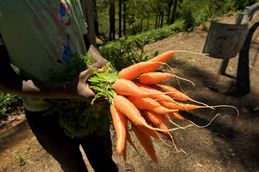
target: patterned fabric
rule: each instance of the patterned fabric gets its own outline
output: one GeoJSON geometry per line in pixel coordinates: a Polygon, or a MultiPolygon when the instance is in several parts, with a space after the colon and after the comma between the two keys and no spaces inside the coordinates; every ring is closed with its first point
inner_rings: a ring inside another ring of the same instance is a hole
{"type": "MultiPolygon", "coordinates": [[[[0,30],[1,40],[0,42],[6,46],[12,64],[20,69],[20,73],[28,77],[28,78],[45,82],[56,82],[56,73],[61,76],[70,75],[67,72],[67,65],[71,63],[71,61],[82,60],[82,54],[87,53],[82,35],[87,34],[87,27],[81,7],[80,0],[0,0],[0,30]]],[[[40,111],[48,109],[48,104],[45,100],[36,98],[24,98],[24,105],[27,110],[34,111],[40,111]]]]}

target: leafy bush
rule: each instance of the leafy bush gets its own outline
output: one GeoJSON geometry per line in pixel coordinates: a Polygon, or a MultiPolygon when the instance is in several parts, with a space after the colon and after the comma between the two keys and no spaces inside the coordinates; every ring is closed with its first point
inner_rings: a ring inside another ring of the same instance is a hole
{"type": "Polygon", "coordinates": [[[13,105],[18,105],[16,104],[20,103],[20,98],[16,96],[13,95],[0,92],[0,119],[2,119],[8,115],[6,113],[12,109],[13,105]]]}
{"type": "Polygon", "coordinates": [[[150,58],[156,54],[157,52],[149,56],[145,56],[144,47],[147,44],[167,37],[177,32],[182,31],[183,31],[184,27],[184,21],[182,20],[178,20],[173,24],[159,29],[155,29],[145,32],[133,36],[125,37],[109,42],[103,46],[99,47],[99,49],[102,55],[106,58],[114,65],[117,70],[119,70],[135,63],[142,61],[144,61],[150,58]]]}

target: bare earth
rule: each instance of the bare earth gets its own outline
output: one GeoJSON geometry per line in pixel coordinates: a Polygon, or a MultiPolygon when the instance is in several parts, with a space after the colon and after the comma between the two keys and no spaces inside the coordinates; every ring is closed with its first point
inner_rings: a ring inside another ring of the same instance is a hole
{"type": "MultiPolygon", "coordinates": [[[[258,59],[259,43],[259,32],[257,28],[257,32],[254,35],[250,50],[250,69],[251,91],[249,95],[239,98],[224,95],[225,92],[230,89],[235,80],[226,76],[218,76],[218,71],[221,61],[207,56],[187,53],[177,53],[170,63],[173,67],[173,71],[178,75],[192,80],[196,85],[194,86],[185,82],[181,81],[181,87],[192,98],[210,105],[230,105],[239,108],[239,116],[234,108],[219,108],[215,111],[210,109],[191,111],[183,115],[199,125],[206,125],[217,113],[221,113],[208,127],[204,128],[193,127],[173,132],[178,143],[184,149],[187,154],[177,152],[170,142],[171,147],[161,142],[154,141],[154,143],[160,163],[156,164],[152,162],[138,142],[133,136],[134,142],[138,148],[140,155],[138,155],[130,145],[128,149],[127,161],[135,166],[137,172],[142,172],[146,171],[153,172],[189,171],[196,172],[223,172],[227,171],[248,172],[252,172],[259,171],[259,85],[259,63],[258,59]],[[208,88],[211,86],[217,88],[220,92],[215,92],[208,88]]],[[[31,132],[22,113],[11,120],[12,127],[0,128],[0,172],[57,172],[61,170],[57,162],[47,153],[41,147],[31,132]]],[[[207,36],[207,31],[198,28],[190,33],[181,33],[157,42],[150,44],[145,47],[146,53],[151,53],[155,51],[163,52],[169,50],[186,50],[201,53],[207,36]]],[[[236,74],[238,55],[231,59],[227,71],[228,74],[235,76],[236,74]]],[[[123,163],[122,158],[114,150],[114,161],[123,163]]],[[[229,17],[226,21],[233,22],[233,17],[229,17]]],[[[112,130],[113,143],[115,140],[114,130],[112,130]]],[[[258,13],[253,21],[258,21],[258,13]]],[[[92,170],[86,158],[86,162],[90,170],[92,170]]]]}

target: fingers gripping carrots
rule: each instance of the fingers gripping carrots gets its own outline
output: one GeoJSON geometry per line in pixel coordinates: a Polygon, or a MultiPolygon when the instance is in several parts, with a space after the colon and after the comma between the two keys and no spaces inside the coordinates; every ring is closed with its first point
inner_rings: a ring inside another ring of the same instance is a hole
{"type": "Polygon", "coordinates": [[[116,133],[116,149],[118,153],[123,155],[125,162],[127,153],[126,142],[127,140],[134,148],[137,151],[130,137],[130,133],[127,129],[127,121],[131,124],[134,134],[154,162],[158,164],[158,159],[151,138],[157,139],[159,141],[163,141],[163,138],[171,140],[176,148],[176,140],[171,132],[180,129],[185,129],[195,124],[182,127],[172,120],[186,120],[186,118],[179,114],[178,111],[188,111],[203,108],[208,108],[207,104],[193,100],[186,94],[163,82],[173,77],[183,79],[171,73],[165,72],[163,73],[155,71],[174,55],[175,51],[167,51],[147,61],[134,64],[118,72],[114,71],[112,67],[108,67],[104,70],[105,74],[94,74],[89,80],[91,88],[95,91],[96,95],[94,99],[103,97],[110,102],[110,111],[114,128],[116,133]],[[186,101],[190,101],[199,105],[188,103],[186,101]],[[167,125],[173,125],[172,129],[167,125]]]}

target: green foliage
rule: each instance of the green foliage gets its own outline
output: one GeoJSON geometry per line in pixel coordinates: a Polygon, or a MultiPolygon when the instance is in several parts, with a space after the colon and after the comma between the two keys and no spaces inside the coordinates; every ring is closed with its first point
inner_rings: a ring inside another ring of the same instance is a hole
{"type": "Polygon", "coordinates": [[[89,54],[84,55],[86,56],[79,55],[75,55],[75,56],[79,56],[81,57],[76,57],[72,58],[72,60],[68,62],[67,63],[65,68],[64,71],[61,72],[51,71],[52,72],[51,79],[54,81],[59,82],[63,82],[67,81],[72,80],[77,77],[79,73],[87,68],[87,66],[93,63],[92,60],[93,60],[89,54]]]}
{"type": "Polygon", "coordinates": [[[6,113],[12,109],[13,105],[16,105],[21,102],[21,101],[19,97],[13,95],[0,92],[0,119],[2,119],[8,115],[6,113]]]}
{"type": "Polygon", "coordinates": [[[97,102],[93,105],[89,105],[91,100],[87,101],[75,100],[63,100],[50,100],[50,105],[51,105],[50,109],[46,115],[52,115],[53,118],[57,117],[60,125],[64,130],[65,134],[73,138],[83,137],[94,133],[98,134],[102,134],[106,133],[109,129],[110,125],[110,121],[109,108],[109,103],[105,101],[101,101],[97,102]]]}
{"type": "Polygon", "coordinates": [[[90,87],[95,93],[95,97],[92,99],[91,104],[92,105],[93,105],[95,101],[101,98],[106,100],[110,103],[112,103],[112,100],[115,94],[116,94],[112,86],[114,82],[118,79],[118,75],[117,72],[109,62],[105,67],[104,67],[102,72],[98,72],[97,70],[93,70],[93,76],[91,76],[88,80],[90,87]]]}
{"type": "MultiPolygon", "coordinates": [[[[172,13],[172,6],[176,1],[174,0],[171,5],[169,0],[136,0],[132,1],[122,1],[125,3],[126,7],[125,11],[122,9],[122,15],[125,14],[125,19],[126,31],[125,35],[134,35],[153,28],[158,27],[157,22],[165,24],[167,21],[171,21],[172,13]],[[161,16],[158,18],[162,13],[164,17],[162,22],[161,16]]],[[[195,26],[199,25],[208,20],[216,16],[220,16],[230,12],[233,12],[239,10],[243,11],[245,7],[253,4],[259,0],[177,0],[177,4],[175,20],[181,19],[185,20],[185,30],[192,30],[195,26]]],[[[101,1],[97,1],[97,9],[99,25],[99,31],[109,37],[109,1],[105,0],[101,1]]],[[[116,1],[116,7],[115,12],[117,13],[116,18],[116,31],[118,35],[118,20],[119,16],[118,15],[119,8],[118,1],[116,1]]]]}
{"type": "Polygon", "coordinates": [[[193,16],[193,14],[191,10],[189,9],[185,9],[184,11],[183,9],[182,16],[184,20],[184,31],[192,31],[196,25],[195,20],[193,16]]]}
{"type": "Polygon", "coordinates": [[[145,55],[144,46],[149,43],[157,41],[157,40],[165,38],[179,31],[182,31],[184,27],[184,21],[182,20],[178,20],[178,21],[171,25],[158,29],[154,29],[137,35],[126,37],[109,42],[106,44],[98,48],[103,56],[108,59],[117,70],[121,70],[121,69],[138,62],[147,60],[154,56],[155,54],[150,55],[152,56],[147,56],[145,55]]]}
{"type": "Polygon", "coordinates": [[[254,3],[259,2],[258,0],[232,0],[232,1],[234,4],[234,8],[238,10],[242,10],[247,6],[253,5],[254,3]]]}
{"type": "Polygon", "coordinates": [[[26,161],[25,163],[25,159],[22,153],[18,153],[16,156],[16,160],[17,160],[20,166],[21,166],[25,165],[26,161]]]}

